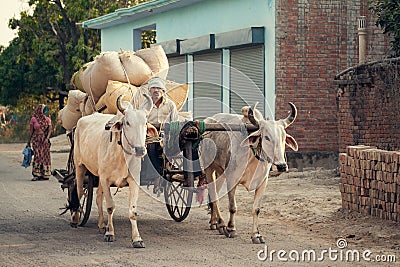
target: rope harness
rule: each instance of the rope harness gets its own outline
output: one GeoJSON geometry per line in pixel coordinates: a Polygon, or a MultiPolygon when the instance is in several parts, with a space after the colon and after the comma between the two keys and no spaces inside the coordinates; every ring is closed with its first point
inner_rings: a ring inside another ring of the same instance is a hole
{"type": "MultiPolygon", "coordinates": [[[[130,143],[129,139],[127,137],[125,132],[122,127],[121,132],[123,133],[120,135],[120,139],[117,142],[122,148],[125,153],[129,155],[132,155],[132,153],[126,149],[123,145],[122,140],[122,135],[123,135],[129,146],[132,150],[132,148],[136,150],[137,148],[137,147],[130,143]]],[[[145,145],[156,142],[161,142],[162,140],[163,139],[159,136],[146,136],[145,145]]],[[[110,142],[112,142],[112,136],[113,132],[110,132],[110,142]]]]}
{"type": "Polygon", "coordinates": [[[262,148],[261,139],[260,139],[256,147],[252,146],[250,146],[251,150],[252,150],[253,154],[256,158],[258,160],[261,162],[265,162],[271,163],[273,162],[271,158],[266,155],[262,148]]]}
{"type": "Polygon", "coordinates": [[[134,148],[135,148],[129,141],[126,136],[125,132],[122,127],[121,131],[120,140],[119,139],[118,143],[126,154],[131,155],[132,155],[132,153],[126,149],[125,148],[123,145],[122,140],[122,135],[124,136],[128,144],[131,149],[134,148]]]}

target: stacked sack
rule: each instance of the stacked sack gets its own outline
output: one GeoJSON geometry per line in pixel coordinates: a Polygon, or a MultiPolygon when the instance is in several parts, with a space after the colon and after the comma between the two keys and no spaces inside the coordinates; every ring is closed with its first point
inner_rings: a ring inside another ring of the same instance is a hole
{"type": "Polygon", "coordinates": [[[81,108],[80,106],[82,102],[86,97],[87,99],[87,95],[79,90],[70,90],[68,93],[68,97],[66,106],[58,112],[58,119],[61,121],[62,125],[66,130],[71,131],[73,127],[75,127],[77,122],[82,115],[81,108]]]}
{"type": "Polygon", "coordinates": [[[75,88],[84,92],[96,103],[105,92],[108,85],[108,81],[110,80],[128,83],[136,86],[140,86],[152,77],[157,76],[166,79],[169,67],[168,60],[162,47],[156,45],[155,47],[139,50],[136,52],[131,51],[109,52],[103,52],[99,55],[91,62],[87,63],[78,71],[72,76],[71,83],[75,88]]]}
{"type": "MultiPolygon", "coordinates": [[[[64,128],[69,131],[75,126],[79,118],[83,116],[89,115],[100,109],[102,113],[111,114],[117,114],[116,100],[120,94],[124,95],[123,100],[132,102],[137,109],[144,100],[143,93],[147,93],[147,81],[153,77],[159,77],[164,79],[168,76],[169,64],[165,52],[161,46],[154,46],[154,47],[143,49],[137,51],[103,52],[99,55],[91,62],[85,64],[79,71],[75,72],[71,79],[71,83],[77,90],[71,90],[68,96],[67,105],[58,114],[64,128]]],[[[182,108],[186,100],[188,92],[188,86],[176,83],[171,81],[167,81],[166,85],[168,97],[176,104],[178,111],[182,108]]]]}
{"type": "MultiPolygon", "coordinates": [[[[138,109],[145,99],[143,94],[148,93],[148,84],[147,82],[143,84],[139,87],[126,83],[115,81],[108,80],[108,85],[105,93],[101,97],[95,106],[95,110],[101,110],[102,113],[109,114],[116,114],[117,112],[116,99],[121,95],[123,95],[122,101],[128,101],[132,103],[134,107],[138,109]]],[[[188,84],[181,84],[171,81],[166,80],[166,94],[168,98],[172,100],[175,104],[178,111],[183,107],[187,98],[188,92],[188,84]]]]}

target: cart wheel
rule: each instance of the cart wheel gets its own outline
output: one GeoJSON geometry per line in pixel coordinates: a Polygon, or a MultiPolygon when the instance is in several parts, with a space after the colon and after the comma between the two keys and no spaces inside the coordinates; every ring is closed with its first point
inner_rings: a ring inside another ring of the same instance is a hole
{"type": "Polygon", "coordinates": [[[188,179],[188,186],[183,186],[182,182],[166,182],[164,190],[164,196],[168,212],[173,219],[177,222],[183,221],[188,215],[190,210],[193,197],[194,183],[193,179],[188,179]]]}
{"type": "MultiPolygon", "coordinates": [[[[87,177],[87,183],[85,179],[84,186],[84,188],[83,195],[81,199],[79,204],[81,213],[80,214],[80,222],[79,226],[84,226],[88,220],[90,215],[93,197],[94,177],[91,173],[87,177]]],[[[70,201],[71,199],[72,201],[74,192],[76,195],[76,185],[75,183],[69,187],[68,190],[68,194],[70,201]]]]}

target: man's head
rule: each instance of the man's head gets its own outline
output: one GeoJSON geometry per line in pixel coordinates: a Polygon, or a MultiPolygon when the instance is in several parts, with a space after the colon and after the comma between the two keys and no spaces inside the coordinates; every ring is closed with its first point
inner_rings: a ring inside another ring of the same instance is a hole
{"type": "Polygon", "coordinates": [[[160,100],[165,92],[166,89],[165,84],[165,80],[162,79],[158,77],[153,77],[155,78],[150,79],[148,83],[149,87],[149,91],[153,101],[155,103],[160,100]]]}

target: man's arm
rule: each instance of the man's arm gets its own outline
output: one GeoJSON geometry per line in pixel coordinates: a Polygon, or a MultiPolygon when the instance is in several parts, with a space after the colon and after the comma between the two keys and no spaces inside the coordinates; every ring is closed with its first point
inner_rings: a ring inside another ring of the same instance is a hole
{"type": "Polygon", "coordinates": [[[178,112],[175,104],[171,101],[171,108],[172,106],[170,113],[170,121],[178,121],[178,112]]]}

